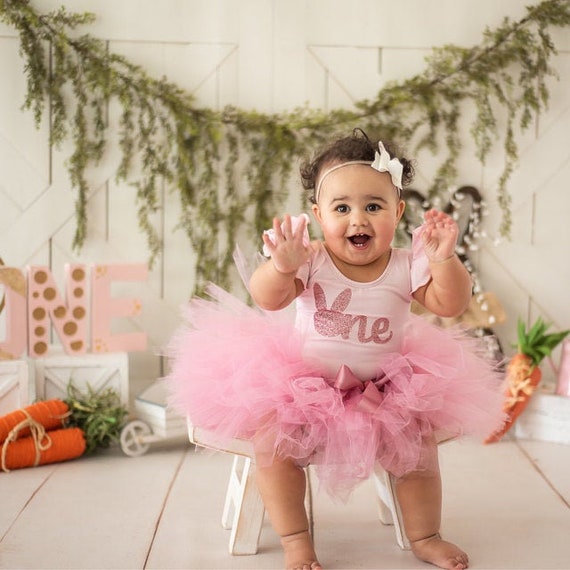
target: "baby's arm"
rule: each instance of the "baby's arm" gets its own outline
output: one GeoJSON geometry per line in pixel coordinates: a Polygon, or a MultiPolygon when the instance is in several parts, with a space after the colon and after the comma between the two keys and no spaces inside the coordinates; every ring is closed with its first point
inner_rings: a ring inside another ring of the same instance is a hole
{"type": "Polygon", "coordinates": [[[425,230],[422,236],[424,243],[424,249],[429,261],[429,266],[432,278],[426,285],[418,289],[414,294],[414,298],[434,314],[444,317],[451,317],[461,315],[468,306],[471,296],[472,285],[470,276],[467,270],[455,253],[455,248],[458,235],[458,228],[456,223],[449,215],[432,209],[425,213],[425,230]]]}
{"type": "Polygon", "coordinates": [[[296,277],[297,270],[307,261],[310,253],[310,246],[303,244],[303,236],[307,223],[304,217],[299,221],[297,228],[293,232],[290,215],[284,215],[283,228],[278,218],[273,219],[274,242],[264,233],[263,238],[264,243],[271,256],[267,262],[259,266],[254,272],[250,280],[250,292],[255,303],[260,307],[267,310],[279,310],[289,305],[302,291],[302,283],[296,277]]]}

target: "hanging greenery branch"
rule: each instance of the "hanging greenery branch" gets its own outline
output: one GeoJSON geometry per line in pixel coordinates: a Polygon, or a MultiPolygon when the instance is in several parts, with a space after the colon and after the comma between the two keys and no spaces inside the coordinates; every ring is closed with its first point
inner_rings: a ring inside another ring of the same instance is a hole
{"type": "Polygon", "coordinates": [[[404,81],[388,83],[373,99],[356,102],[354,109],[323,110],[304,108],[278,114],[266,114],[229,107],[219,112],[199,107],[193,96],[170,81],[150,77],[143,68],[108,50],[107,43],[76,31],[94,21],[94,14],[72,14],[63,9],[40,15],[28,0],[0,0],[0,18],[18,31],[27,80],[27,94],[23,107],[33,112],[37,124],[49,114],[51,143],[56,146],[69,139],[74,147],[67,163],[72,185],[77,190],[75,248],[81,248],[86,238],[88,183],[87,170],[103,158],[111,126],[117,128],[121,160],[116,173],[117,180],[132,183],[136,187],[139,225],[147,237],[151,261],[160,253],[162,246],[154,218],[160,207],[161,185],[179,194],[181,211],[180,222],[197,256],[195,285],[198,290],[210,279],[228,287],[231,256],[239,231],[257,238],[287,198],[287,185],[295,162],[334,132],[359,126],[372,135],[379,135],[415,152],[423,148],[443,157],[428,193],[431,199],[442,194],[457,180],[456,162],[461,148],[460,119],[467,104],[476,109],[470,132],[483,163],[497,140],[502,140],[505,162],[496,190],[502,212],[501,235],[509,236],[511,223],[508,181],[518,158],[517,133],[526,130],[548,103],[547,79],[555,74],[549,63],[556,50],[548,29],[570,25],[570,0],[546,0],[527,8],[526,16],[515,22],[506,17],[497,29],[485,31],[480,45],[468,49],[451,45],[434,49],[423,72],[404,81]],[[118,108],[119,117],[112,126],[107,119],[110,110],[118,108]]]}

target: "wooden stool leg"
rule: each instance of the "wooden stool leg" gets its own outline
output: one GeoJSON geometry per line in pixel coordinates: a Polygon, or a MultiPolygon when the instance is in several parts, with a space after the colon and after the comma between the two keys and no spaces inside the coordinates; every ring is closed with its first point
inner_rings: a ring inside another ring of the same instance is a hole
{"type": "Polygon", "coordinates": [[[385,525],[394,525],[394,522],[392,514],[392,508],[390,508],[390,501],[389,490],[384,483],[383,478],[383,474],[374,473],[374,481],[377,498],[378,513],[380,521],[385,525]]]}
{"type": "Polygon", "coordinates": [[[309,466],[305,468],[306,478],[306,489],[305,500],[304,502],[308,520],[309,524],[309,531],[314,540],[314,518],[313,507],[312,484],[312,471],[309,466]]]}
{"type": "Polygon", "coordinates": [[[255,480],[255,464],[250,458],[235,455],[228,485],[222,520],[222,527],[231,529],[229,545],[229,552],[233,555],[247,555],[256,554],[264,516],[264,507],[255,480]]]}
{"type": "Polygon", "coordinates": [[[233,460],[228,483],[227,488],[221,523],[223,528],[229,530],[231,529],[235,510],[235,506],[234,504],[236,495],[239,491],[240,477],[241,468],[239,463],[245,459],[235,454],[233,460]]]}
{"type": "Polygon", "coordinates": [[[410,550],[410,544],[405,534],[402,515],[395,491],[395,478],[380,467],[376,468],[374,475],[375,486],[378,500],[379,512],[379,518],[383,524],[393,524],[395,531],[397,543],[403,550],[410,550]]]}

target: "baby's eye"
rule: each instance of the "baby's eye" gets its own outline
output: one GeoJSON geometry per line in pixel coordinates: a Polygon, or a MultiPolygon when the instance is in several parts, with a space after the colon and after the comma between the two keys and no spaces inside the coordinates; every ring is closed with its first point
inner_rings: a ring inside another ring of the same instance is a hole
{"type": "Polygon", "coordinates": [[[346,205],[340,204],[342,205],[337,205],[335,209],[338,213],[347,213],[349,209],[347,205],[346,205]]]}
{"type": "Polygon", "coordinates": [[[371,203],[366,206],[366,210],[370,212],[375,212],[381,210],[382,208],[379,204],[375,203],[371,203]]]}

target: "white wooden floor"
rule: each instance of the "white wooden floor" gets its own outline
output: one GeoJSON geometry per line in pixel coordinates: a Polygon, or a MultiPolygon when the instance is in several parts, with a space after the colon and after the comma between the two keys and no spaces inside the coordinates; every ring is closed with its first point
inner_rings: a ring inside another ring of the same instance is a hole
{"type": "MultiPolygon", "coordinates": [[[[146,455],[136,458],[125,457],[118,448],[99,455],[65,463],[0,474],[0,568],[99,569],[246,569],[281,569],[282,559],[276,538],[266,522],[257,556],[231,557],[227,552],[228,533],[220,525],[225,486],[231,463],[230,457],[197,451],[184,441],[155,443],[146,455]]],[[[445,493],[443,533],[469,552],[474,569],[570,569],[570,445],[509,440],[489,446],[454,442],[440,447],[445,493]]],[[[315,538],[322,563],[329,569],[433,569],[397,547],[392,529],[378,523],[371,482],[360,487],[347,505],[335,505],[325,496],[317,494],[315,501],[315,538]]]]}

